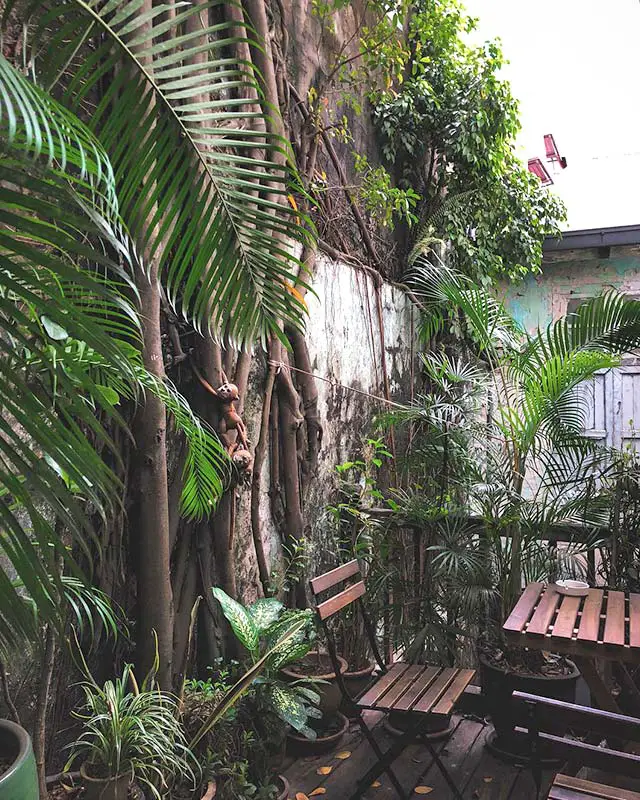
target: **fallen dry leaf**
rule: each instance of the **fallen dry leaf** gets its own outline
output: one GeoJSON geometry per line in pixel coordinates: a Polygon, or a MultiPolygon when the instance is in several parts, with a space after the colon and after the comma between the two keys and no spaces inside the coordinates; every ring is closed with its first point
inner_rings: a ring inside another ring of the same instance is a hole
{"type": "Polygon", "coordinates": [[[317,774],[322,775],[329,775],[332,771],[333,767],[331,766],[320,766],[316,771],[317,774]]]}
{"type": "Polygon", "coordinates": [[[381,786],[381,782],[377,780],[371,784],[371,788],[378,788],[381,786]]]}
{"type": "Polygon", "coordinates": [[[309,800],[306,794],[305,794],[301,792],[297,792],[295,796],[295,800],[309,800]]]}
{"type": "Polygon", "coordinates": [[[415,787],[414,791],[416,794],[425,795],[431,793],[433,790],[433,788],[428,786],[421,785],[415,787]]]}
{"type": "Polygon", "coordinates": [[[337,759],[343,760],[347,759],[351,756],[351,752],[349,751],[345,751],[338,753],[336,756],[337,759]]]}
{"type": "Polygon", "coordinates": [[[326,792],[326,788],[321,786],[315,789],[311,792],[309,796],[311,797],[325,794],[326,792]]]}

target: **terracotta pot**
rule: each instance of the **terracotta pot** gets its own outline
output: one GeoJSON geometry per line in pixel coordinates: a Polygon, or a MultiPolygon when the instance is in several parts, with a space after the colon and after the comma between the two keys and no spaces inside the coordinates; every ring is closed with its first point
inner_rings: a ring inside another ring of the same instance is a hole
{"type": "Polygon", "coordinates": [[[348,729],[349,725],[349,720],[343,713],[336,712],[336,717],[338,725],[338,730],[325,736],[318,736],[315,740],[308,739],[296,732],[290,731],[288,735],[288,751],[293,755],[308,757],[321,754],[333,749],[341,739],[348,729]]]}
{"type": "MultiPolygon", "coordinates": [[[[570,675],[541,675],[521,674],[507,668],[498,666],[490,662],[483,654],[479,656],[482,692],[486,699],[487,710],[495,730],[495,734],[488,742],[488,747],[492,753],[503,760],[521,762],[528,758],[530,746],[526,736],[518,736],[514,729],[516,725],[512,701],[512,691],[519,691],[567,702],[575,702],[576,684],[581,674],[573,662],[567,660],[572,669],[570,675]]],[[[561,736],[566,732],[561,723],[555,733],[561,736]]]]}
{"type": "MultiPolygon", "coordinates": [[[[336,675],[334,671],[329,671],[324,674],[302,674],[292,670],[292,666],[282,669],[282,673],[286,680],[291,682],[305,678],[314,681],[325,681],[328,683],[319,683],[313,688],[320,696],[319,707],[322,712],[324,717],[332,718],[337,712],[342,699],[340,689],[336,681],[336,675]]],[[[344,674],[348,668],[347,662],[343,658],[338,657],[341,674],[344,674]]],[[[312,657],[317,655],[317,651],[311,651],[307,657],[312,657]]],[[[327,654],[321,654],[322,657],[327,654]]]]}
{"type": "MultiPolygon", "coordinates": [[[[342,673],[343,680],[350,696],[355,699],[359,698],[373,681],[372,674],[376,666],[375,662],[371,661],[367,666],[360,670],[346,671],[342,673]]],[[[352,705],[343,700],[339,710],[350,718],[356,718],[359,712],[352,705]]]]}
{"type": "Polygon", "coordinates": [[[277,800],[288,800],[290,787],[288,781],[284,776],[279,774],[275,778],[276,785],[280,791],[277,797],[277,800]]]}
{"type": "Polygon", "coordinates": [[[0,720],[0,755],[11,760],[11,764],[0,776],[0,800],[33,800],[38,797],[38,781],[35,760],[30,737],[26,730],[20,726],[8,720],[0,720]]]}
{"type": "Polygon", "coordinates": [[[131,782],[131,773],[126,773],[110,778],[100,778],[92,777],[87,771],[87,765],[83,764],[80,769],[81,777],[84,784],[86,800],[127,800],[128,794],[128,789],[131,782]]]}

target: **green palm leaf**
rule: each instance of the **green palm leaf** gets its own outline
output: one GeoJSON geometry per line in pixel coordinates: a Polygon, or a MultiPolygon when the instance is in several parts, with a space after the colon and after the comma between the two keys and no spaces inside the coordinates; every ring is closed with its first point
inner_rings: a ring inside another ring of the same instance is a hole
{"type": "Polygon", "coordinates": [[[274,126],[247,98],[261,91],[250,66],[227,58],[228,46],[238,42],[230,23],[210,23],[223,2],[216,0],[201,5],[175,4],[175,18],[166,20],[169,5],[160,4],[140,15],[141,0],[66,0],[54,3],[29,2],[36,70],[45,85],[56,82],[61,75],[72,77],[55,85],[66,107],[78,112],[97,95],[101,98],[91,116],[91,127],[99,136],[114,164],[122,213],[141,252],[156,260],[171,302],[186,314],[238,343],[281,330],[278,320],[300,327],[305,308],[301,295],[293,288],[300,263],[292,254],[288,241],[305,241],[310,237],[298,211],[291,207],[286,196],[300,189],[287,143],[275,135],[264,133],[274,126]]]}
{"type": "Polygon", "coordinates": [[[88,545],[93,534],[87,511],[107,517],[121,501],[123,487],[101,453],[118,465],[119,455],[102,420],[123,424],[116,408],[120,394],[135,399],[142,386],[160,395],[186,433],[190,446],[183,500],[183,512],[195,516],[205,512],[221,490],[222,465],[226,459],[215,436],[202,427],[173,388],[147,376],[141,365],[139,318],[133,304],[133,250],[119,216],[113,172],[106,151],[87,127],[0,58],[0,231],[0,537],[0,548],[11,566],[0,569],[0,603],[4,614],[0,631],[0,651],[37,632],[36,618],[23,596],[29,596],[41,621],[63,624],[61,597],[69,596],[59,572],[58,558],[63,558],[69,581],[81,575],[59,530],[64,530],[90,556],[88,545]],[[196,469],[198,486],[190,485],[196,469]]]}

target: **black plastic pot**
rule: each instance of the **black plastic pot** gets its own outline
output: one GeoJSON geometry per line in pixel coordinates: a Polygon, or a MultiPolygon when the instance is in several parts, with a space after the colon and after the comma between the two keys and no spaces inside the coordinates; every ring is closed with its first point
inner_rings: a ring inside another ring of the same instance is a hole
{"type": "Polygon", "coordinates": [[[391,712],[383,721],[385,728],[394,736],[398,737],[403,735],[419,721],[420,726],[421,736],[436,741],[446,738],[451,732],[451,715],[428,715],[425,719],[425,715],[420,715],[418,720],[415,719],[416,715],[410,712],[391,712]]]}
{"type": "MultiPolygon", "coordinates": [[[[336,680],[336,675],[333,670],[318,674],[319,670],[313,671],[312,659],[317,655],[316,651],[312,651],[305,657],[310,663],[310,675],[299,672],[291,666],[282,669],[282,674],[285,680],[291,682],[305,678],[312,681],[322,681],[313,688],[320,696],[319,707],[324,717],[331,718],[336,714],[343,698],[336,680]]],[[[348,669],[348,664],[343,658],[338,657],[341,674],[345,673],[348,669]]]]}
{"type": "Polygon", "coordinates": [[[288,800],[290,787],[288,781],[283,775],[279,774],[276,777],[276,786],[278,787],[279,793],[276,800],[288,800]]]}
{"type": "Polygon", "coordinates": [[[90,766],[84,763],[79,770],[85,787],[85,795],[88,800],[127,800],[128,794],[128,790],[132,777],[130,773],[124,773],[115,777],[103,778],[93,777],[90,773],[90,766]]]}
{"type": "MultiPolygon", "coordinates": [[[[568,661],[573,671],[568,675],[539,675],[521,674],[506,668],[496,666],[480,654],[480,679],[488,713],[491,718],[496,733],[486,744],[493,754],[504,760],[523,762],[527,760],[529,753],[529,744],[526,737],[517,735],[514,729],[516,725],[514,716],[512,696],[514,690],[568,702],[575,702],[576,688],[580,673],[573,662],[568,661]]],[[[562,736],[566,731],[559,726],[555,733],[562,736]]]]}

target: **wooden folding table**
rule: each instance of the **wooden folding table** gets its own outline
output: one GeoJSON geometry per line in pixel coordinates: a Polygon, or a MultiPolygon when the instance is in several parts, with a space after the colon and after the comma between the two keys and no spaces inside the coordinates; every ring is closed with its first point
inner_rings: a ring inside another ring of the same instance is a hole
{"type": "MultiPolygon", "coordinates": [[[[508,643],[521,647],[545,650],[570,656],[579,668],[594,697],[602,709],[620,713],[618,706],[593,663],[597,659],[640,664],[640,595],[593,587],[585,597],[572,597],[558,593],[553,584],[531,583],[526,586],[503,628],[508,643]]],[[[625,688],[633,691],[634,685],[630,677],[625,688]]],[[[622,664],[623,673],[627,676],[626,667],[622,664]]],[[[640,693],[636,691],[636,696],[640,701],[640,693]]]]}

